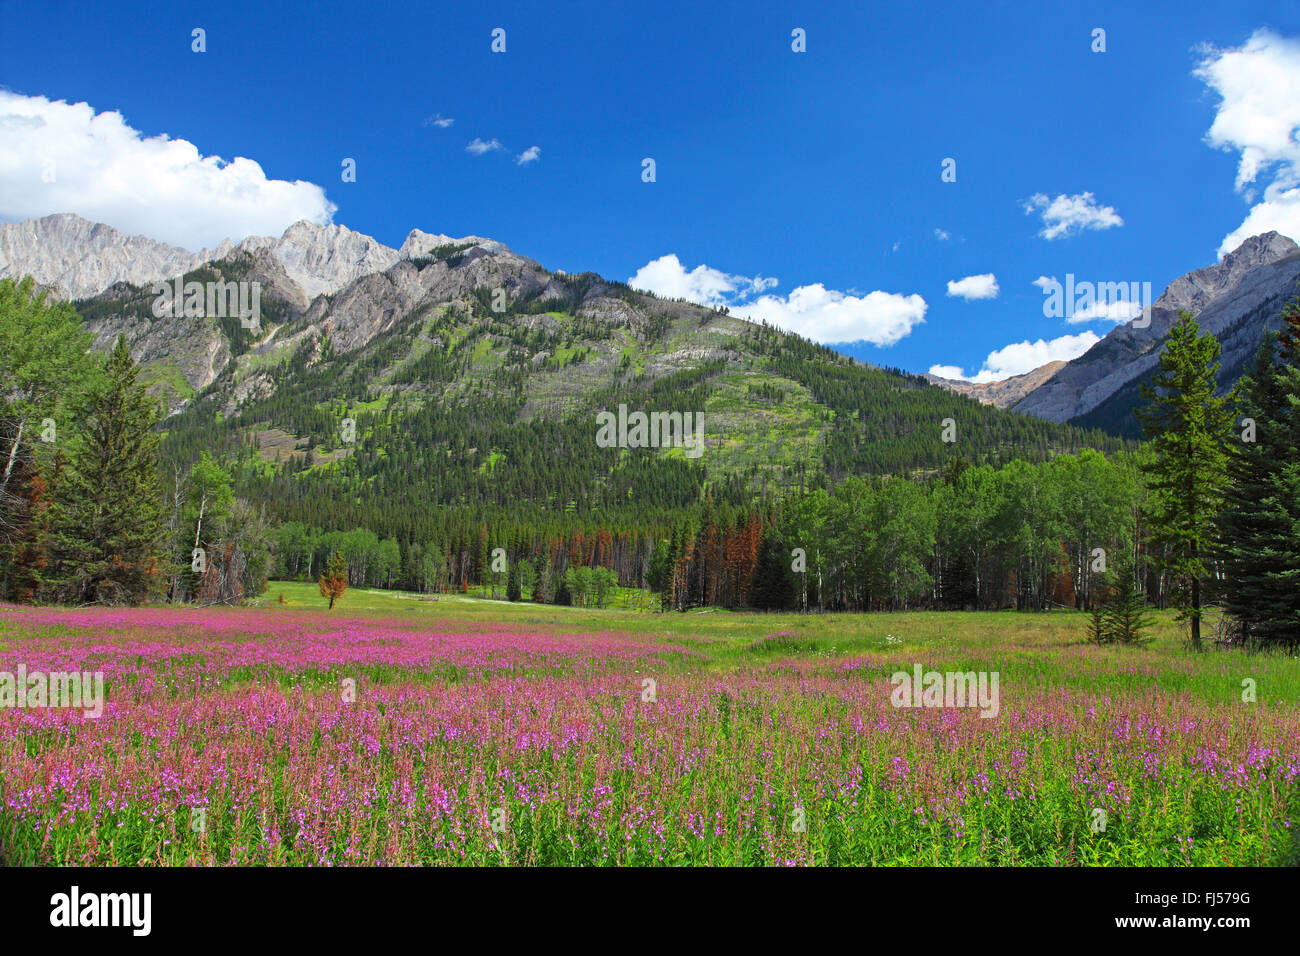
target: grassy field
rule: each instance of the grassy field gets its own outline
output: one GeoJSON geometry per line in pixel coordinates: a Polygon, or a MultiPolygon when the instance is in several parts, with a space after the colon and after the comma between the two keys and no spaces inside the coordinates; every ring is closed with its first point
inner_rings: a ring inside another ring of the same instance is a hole
{"type": "Polygon", "coordinates": [[[74,708],[0,708],[0,854],[10,863],[143,864],[1023,865],[1270,865],[1296,862],[1300,791],[1300,659],[1282,654],[1188,653],[1171,615],[1159,615],[1150,647],[1097,649],[1085,641],[1085,617],[1071,612],[815,615],[598,610],[350,589],[332,614],[311,585],[276,582],[254,609],[0,609],[0,671],[103,671],[107,701],[98,720],[74,708]],[[968,706],[897,707],[892,674],[922,669],[999,676],[996,715],[968,706]]]}

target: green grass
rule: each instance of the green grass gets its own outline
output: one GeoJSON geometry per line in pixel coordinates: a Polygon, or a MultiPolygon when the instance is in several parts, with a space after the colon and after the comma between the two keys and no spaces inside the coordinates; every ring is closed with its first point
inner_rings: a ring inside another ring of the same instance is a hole
{"type": "Polygon", "coordinates": [[[192,399],[197,393],[195,389],[185,377],[181,369],[175,364],[159,362],[147,366],[142,375],[142,381],[149,387],[157,386],[167,390],[178,398],[184,400],[192,399]]]}
{"type": "MultiPolygon", "coordinates": [[[[1185,691],[1202,700],[1230,705],[1240,701],[1243,679],[1254,678],[1260,705],[1300,704],[1300,656],[1284,652],[1208,651],[1198,655],[1187,651],[1185,628],[1176,623],[1174,611],[1153,612],[1152,642],[1146,646],[1093,648],[1086,638],[1087,616],[1067,609],[1041,613],[1006,611],[954,612],[924,611],[863,614],[767,613],[713,609],[666,613],[631,606],[633,601],[647,602],[644,592],[623,588],[605,609],[506,601],[502,585],[495,600],[487,596],[488,588],[476,588],[479,594],[431,594],[350,588],[336,607],[339,614],[400,618],[413,621],[517,624],[565,633],[618,633],[710,647],[706,668],[728,670],[751,663],[790,658],[816,659],[878,653],[909,660],[922,653],[945,659],[993,658],[1013,674],[1035,681],[1098,693],[1113,689],[1150,687],[1155,680],[1163,690],[1185,691]],[[1062,649],[1086,651],[1092,660],[1088,665],[1056,655],[1062,649]]],[[[325,605],[315,584],[273,581],[259,602],[271,609],[320,609],[325,605]]]]}

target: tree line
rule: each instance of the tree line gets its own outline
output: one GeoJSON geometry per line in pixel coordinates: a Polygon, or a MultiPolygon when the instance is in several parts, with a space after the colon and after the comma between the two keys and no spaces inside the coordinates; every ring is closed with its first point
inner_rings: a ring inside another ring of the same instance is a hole
{"type": "MultiPolygon", "coordinates": [[[[389,492],[363,500],[355,484],[256,462],[237,443],[194,449],[195,421],[183,433],[195,455],[188,464],[160,453],[162,408],[143,382],[122,338],[106,357],[93,352],[75,310],[40,293],[30,280],[0,282],[0,593],[6,600],[125,604],[154,600],[231,603],[262,592],[269,577],[314,580],[334,567],[344,584],[434,592],[488,587],[510,599],[605,604],[616,586],[649,589],[667,610],[705,606],[820,611],[1111,606],[1111,634],[1129,634],[1146,604],[1179,606],[1197,648],[1205,604],[1222,602],[1236,640],[1260,644],[1300,644],[1300,305],[1283,311],[1283,333],[1266,335],[1250,372],[1229,395],[1215,394],[1219,344],[1184,313],[1165,342],[1141,417],[1147,442],[1133,451],[1117,448],[971,460],[950,445],[938,471],[919,472],[915,462],[893,474],[849,474],[763,496],[693,471],[677,487],[650,482],[692,464],[654,465],[626,489],[620,484],[605,508],[535,507],[535,488],[514,486],[518,501],[474,498],[474,479],[458,484],[442,508],[410,508],[397,471],[379,464],[365,478],[389,492]],[[633,486],[643,501],[626,505],[633,486]]],[[[407,420],[418,432],[401,438],[389,423],[391,447],[424,456],[426,443],[473,423],[434,403],[407,420]]],[[[831,360],[814,370],[789,373],[842,412],[870,413],[869,401],[850,396],[831,360]]],[[[516,435],[544,464],[554,424],[516,435]]],[[[701,388],[712,372],[702,367],[650,388],[701,388]]],[[[472,431],[452,442],[480,441],[472,431]]]]}

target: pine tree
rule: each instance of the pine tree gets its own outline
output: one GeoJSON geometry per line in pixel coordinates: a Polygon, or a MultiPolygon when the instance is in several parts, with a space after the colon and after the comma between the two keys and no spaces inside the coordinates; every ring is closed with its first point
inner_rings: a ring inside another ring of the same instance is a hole
{"type": "Polygon", "coordinates": [[[472,583],[480,585],[488,585],[490,580],[489,576],[491,572],[489,546],[489,539],[487,526],[485,521],[480,527],[474,553],[475,558],[474,562],[472,583]]]}
{"type": "Polygon", "coordinates": [[[522,558],[515,561],[510,565],[507,578],[506,591],[507,600],[512,601],[520,601],[522,598],[522,582],[521,567],[523,563],[522,558]]]}
{"type": "Polygon", "coordinates": [[[1107,624],[1105,613],[1105,603],[1108,592],[1103,584],[1098,586],[1094,594],[1094,599],[1089,610],[1088,636],[1090,641],[1100,646],[1111,642],[1112,636],[1107,624]]]}
{"type": "Polygon", "coordinates": [[[549,603],[553,598],[553,582],[552,565],[549,553],[544,546],[536,557],[536,568],[535,583],[533,591],[533,600],[538,603],[549,603]]]}
{"type": "Polygon", "coordinates": [[[1285,461],[1279,479],[1279,502],[1285,515],[1277,537],[1278,565],[1269,577],[1274,584],[1272,602],[1278,625],[1276,635],[1278,640],[1294,646],[1300,643],[1300,299],[1292,299],[1280,314],[1283,330],[1281,335],[1282,385],[1287,405],[1286,417],[1289,427],[1279,444],[1279,454],[1285,461]]]}
{"type": "Polygon", "coordinates": [[[647,582],[651,591],[659,595],[661,600],[661,606],[666,609],[671,606],[672,572],[674,559],[671,542],[660,540],[655,545],[649,563],[647,582]]]}
{"type": "Polygon", "coordinates": [[[340,551],[335,550],[328,564],[319,581],[319,589],[322,596],[329,599],[329,611],[346,591],[348,584],[348,568],[346,560],[340,551]]]}
{"type": "Polygon", "coordinates": [[[1202,580],[1209,575],[1205,561],[1216,545],[1214,523],[1219,510],[1226,481],[1226,444],[1232,421],[1226,399],[1215,395],[1220,349],[1218,341],[1210,334],[1202,335],[1192,314],[1180,310],[1180,320],[1172,327],[1159,358],[1158,369],[1151,384],[1141,386],[1148,407],[1137,410],[1146,437],[1150,439],[1153,458],[1146,468],[1150,497],[1143,514],[1154,542],[1161,550],[1161,565],[1180,586],[1181,619],[1189,621],[1192,649],[1201,650],[1202,580]]]}
{"type": "Polygon", "coordinates": [[[70,603],[139,604],[157,595],[165,584],[165,516],[158,464],[158,437],[152,430],[161,417],[160,404],[139,381],[139,370],[131,358],[124,336],[119,338],[104,367],[104,378],[92,392],[80,417],[81,429],[52,493],[48,542],[50,563],[43,580],[47,592],[58,601],[70,603]]]}
{"type": "Polygon", "coordinates": [[[1137,586],[1137,576],[1132,559],[1126,555],[1115,564],[1103,615],[1103,629],[1108,640],[1127,645],[1140,645],[1148,642],[1150,638],[1142,632],[1153,622],[1147,612],[1145,598],[1137,586]]]}
{"type": "Polygon", "coordinates": [[[1258,350],[1251,372],[1239,382],[1240,440],[1229,442],[1228,484],[1218,521],[1219,545],[1224,567],[1224,608],[1240,628],[1242,637],[1256,644],[1294,641],[1295,623],[1288,620],[1295,605],[1295,585],[1285,586],[1288,550],[1293,550],[1294,518],[1289,512],[1283,472],[1288,462],[1287,444],[1292,427],[1283,375],[1275,360],[1275,334],[1268,332],[1258,350]]]}
{"type": "Polygon", "coordinates": [[[767,610],[785,609],[793,605],[795,591],[789,568],[790,563],[789,552],[777,538],[775,528],[769,528],[762,538],[759,548],[750,597],[752,605],[757,608],[767,610]]]}

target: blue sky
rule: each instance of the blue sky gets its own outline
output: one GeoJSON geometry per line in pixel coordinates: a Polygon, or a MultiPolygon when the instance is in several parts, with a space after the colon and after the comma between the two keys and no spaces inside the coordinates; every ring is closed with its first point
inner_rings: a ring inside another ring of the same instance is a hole
{"type": "Polygon", "coordinates": [[[1156,294],[1177,275],[1212,262],[1227,237],[1263,223],[1300,239],[1300,4],[1274,3],[1002,4],[504,3],[0,4],[2,22],[25,24],[0,35],[0,133],[0,219],[13,220],[65,210],[196,249],[223,236],[277,233],[296,218],[331,219],[396,247],[410,230],[492,237],[554,269],[583,270],[732,306],[734,313],[766,315],[820,341],[861,340],[843,350],[869,361],[919,372],[941,365],[992,378],[1077,352],[1115,323],[1045,318],[1039,276],[1153,283],[1156,294]],[[193,143],[192,169],[152,169],[132,135],[193,143]],[[57,189],[32,179],[50,151],[60,153],[57,189]],[[89,106],[78,116],[57,114],[35,97],[89,106]],[[261,168],[224,166],[201,157],[248,158],[261,168]],[[992,274],[954,287],[994,298],[949,296],[949,282],[992,274]],[[343,158],[356,159],[356,183],[340,181],[343,158]],[[206,30],[206,53],[192,52],[193,28],[206,30]],[[956,159],[956,182],[941,181],[943,159],[956,159]],[[791,50],[793,29],[806,30],[806,53],[791,50]],[[643,158],[654,158],[656,181],[642,182],[643,158]],[[490,49],[496,27],[506,30],[504,54],[490,49]],[[102,115],[117,110],[121,128],[106,133],[102,115]],[[1094,28],[1105,29],[1105,52],[1092,52],[1094,28]],[[475,139],[501,148],[467,150],[475,139]]]}

